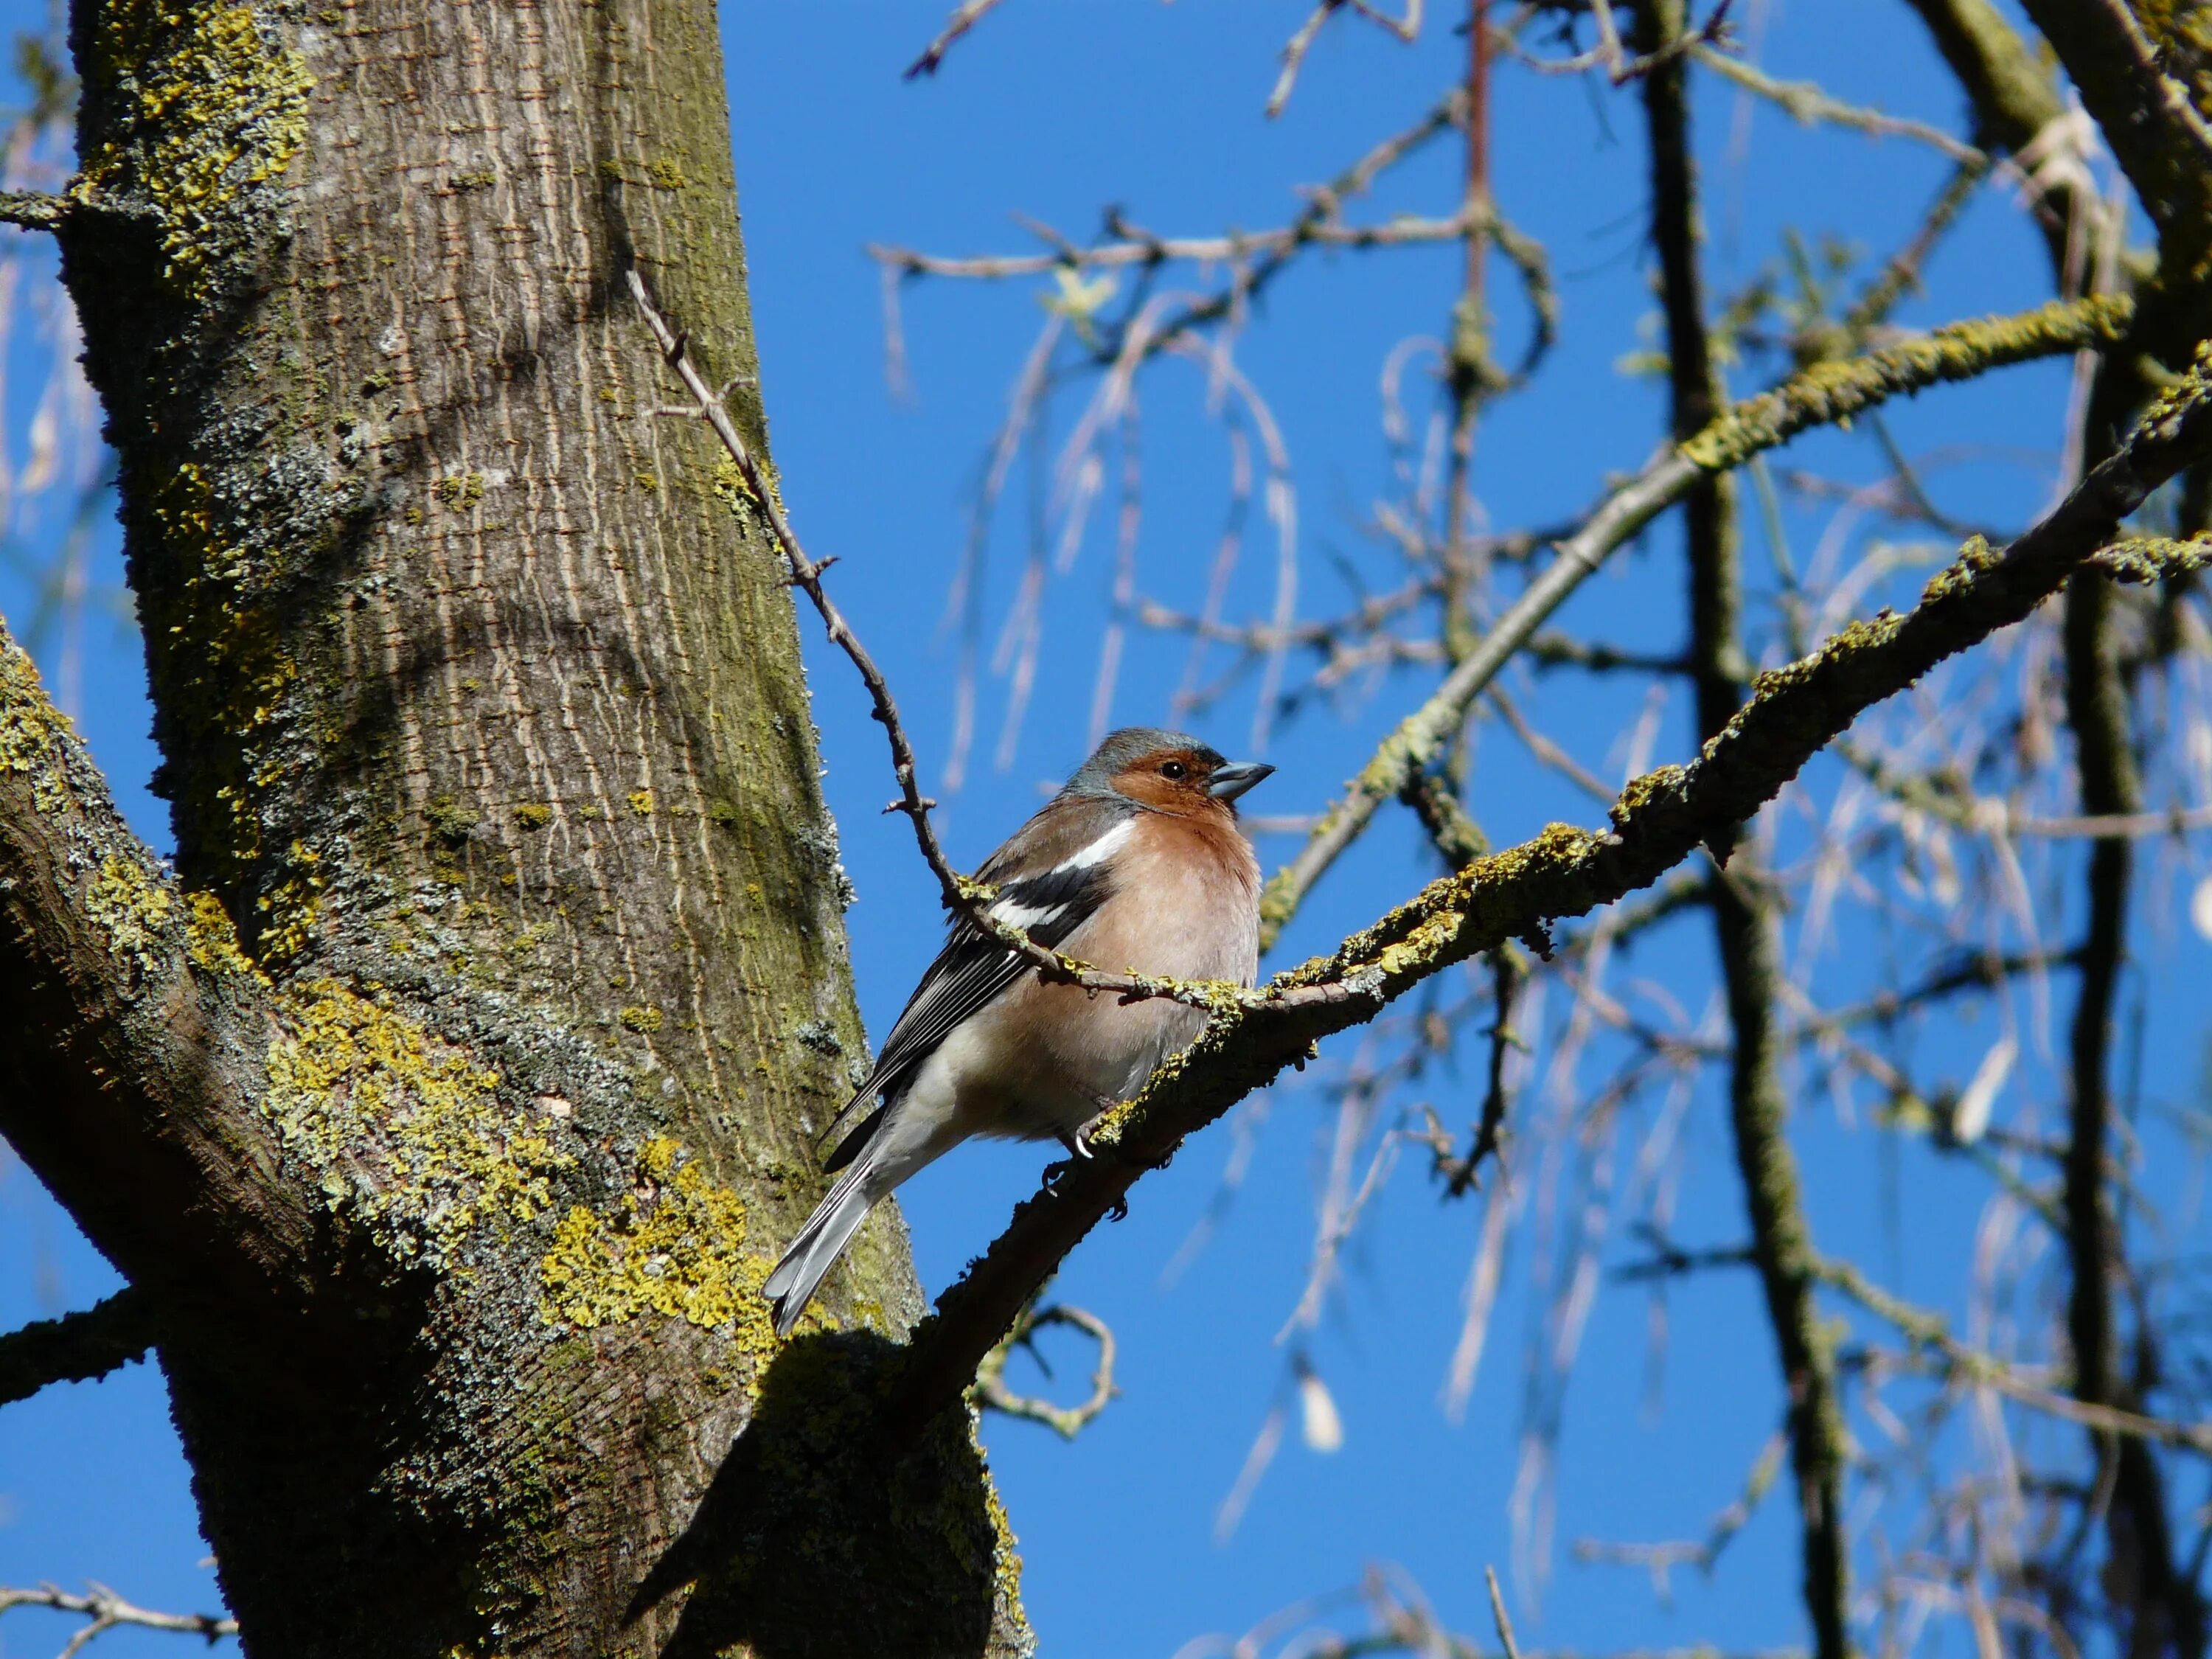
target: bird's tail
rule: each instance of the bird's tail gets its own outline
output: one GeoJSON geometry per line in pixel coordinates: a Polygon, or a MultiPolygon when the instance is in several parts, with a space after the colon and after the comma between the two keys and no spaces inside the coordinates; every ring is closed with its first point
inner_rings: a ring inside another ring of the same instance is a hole
{"type": "Polygon", "coordinates": [[[763,1286],[764,1292],[773,1302],[775,1334],[787,1338],[825,1275],[835,1264],[884,1188],[872,1181],[878,1160],[866,1153],[845,1170],[803,1226],[763,1286]]]}

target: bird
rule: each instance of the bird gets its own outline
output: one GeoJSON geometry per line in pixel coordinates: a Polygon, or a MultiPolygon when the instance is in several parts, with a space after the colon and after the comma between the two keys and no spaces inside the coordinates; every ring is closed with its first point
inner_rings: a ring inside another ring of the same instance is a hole
{"type": "MultiPolygon", "coordinates": [[[[967,1138],[1056,1139],[1085,1157],[1085,1127],[1139,1090],[1162,1060],[1194,1039],[1206,1023],[1203,1011],[1164,998],[1129,1002],[1042,977],[967,916],[955,914],[945,940],[892,1027],[870,1073],[824,1133],[824,1141],[865,1110],[824,1161],[824,1172],[842,1172],[764,1283],[779,1338],[786,1338],[875,1203],[967,1138]]],[[[1255,851],[1238,827],[1235,802],[1276,769],[1257,762],[1231,762],[1194,737],[1134,726],[1110,732],[1060,790],[982,865],[976,878],[995,890],[988,914],[1048,947],[1109,969],[1252,985],[1258,957],[1260,872],[1255,851]]]]}

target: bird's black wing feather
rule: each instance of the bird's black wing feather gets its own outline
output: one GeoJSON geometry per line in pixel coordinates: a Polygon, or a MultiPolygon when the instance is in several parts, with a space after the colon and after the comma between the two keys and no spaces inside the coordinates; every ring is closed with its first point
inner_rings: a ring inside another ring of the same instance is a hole
{"type": "MultiPolygon", "coordinates": [[[[895,1100],[949,1033],[1010,987],[1025,969],[1017,954],[964,920],[954,922],[943,949],[931,964],[883,1045],[872,1073],[830,1126],[832,1134],[857,1106],[873,1099],[895,1100]]],[[[1001,884],[992,909],[1048,948],[1056,948],[1103,904],[1112,888],[1109,870],[1102,864],[1063,865],[1032,877],[1001,884]]],[[[824,1164],[825,1171],[840,1170],[860,1152],[880,1123],[886,1107],[879,1104],[845,1136],[824,1164]]]]}

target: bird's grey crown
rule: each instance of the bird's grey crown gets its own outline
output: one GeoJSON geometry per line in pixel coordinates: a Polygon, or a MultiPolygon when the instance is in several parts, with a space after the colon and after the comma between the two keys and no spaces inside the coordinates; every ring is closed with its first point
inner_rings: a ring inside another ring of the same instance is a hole
{"type": "Polygon", "coordinates": [[[1111,781],[1131,764],[1148,754],[1165,750],[1188,750],[1208,769],[1225,764],[1225,757],[1208,745],[1187,734],[1146,727],[1127,727],[1111,732],[1063,787],[1062,795],[1119,799],[1111,781]]]}

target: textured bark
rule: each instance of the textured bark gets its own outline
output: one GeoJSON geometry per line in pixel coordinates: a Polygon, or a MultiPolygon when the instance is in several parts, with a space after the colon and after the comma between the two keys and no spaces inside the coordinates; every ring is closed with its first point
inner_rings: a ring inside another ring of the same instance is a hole
{"type": "MultiPolygon", "coordinates": [[[[1787,1400],[1789,1437],[1798,1500],[1802,1595],[1818,1659],[1844,1659],[1849,1651],[1849,1559],[1842,1495],[1846,1438],[1836,1386],[1832,1346],[1816,1306],[1814,1251],[1795,1152],[1790,1146],[1776,1016],[1784,976],[1759,851],[1729,825],[1708,842],[1726,873],[1710,885],[1710,901],[1732,1036],[1729,1086],[1732,1138],[1752,1228],[1753,1250],[1787,1400]]],[[[1650,160],[1652,235],[1667,329],[1671,416],[1674,440],[1685,443],[1709,425],[1726,405],[1706,327],[1698,251],[1701,234],[1690,123],[1687,60],[1677,55],[1644,77],[1650,160]]],[[[1741,586],[1733,477],[1717,474],[1683,500],[1691,666],[1701,741],[1723,732],[1740,711],[1748,672],[1740,638],[1741,586]]],[[[1638,11],[1639,53],[1659,53],[1687,27],[1682,0],[1644,0],[1638,11]]]]}
{"type": "MultiPolygon", "coordinates": [[[[866,1431],[884,1358],[921,1309],[899,1222],[887,1206],[828,1287],[815,1332],[778,1351],[757,1286],[821,1188],[811,1143],[865,1057],[844,949],[844,874],[824,805],[790,597],[761,525],[700,423],[653,419],[665,371],[620,286],[635,260],[720,378],[755,373],[714,9],[702,0],[555,7],[368,0],[337,9],[79,0],[71,39],[85,91],[63,257],[120,463],[126,556],[140,607],[178,851],[173,880],[130,839],[18,653],[0,665],[1,982],[32,1040],[9,1046],[0,1126],[124,1273],[162,1302],[160,1348],[206,1527],[251,1654],[1009,1652],[1026,1648],[1010,1540],[963,1413],[950,1413],[894,1468],[866,1431]]],[[[758,395],[734,407],[765,452],[758,395]]]]}

